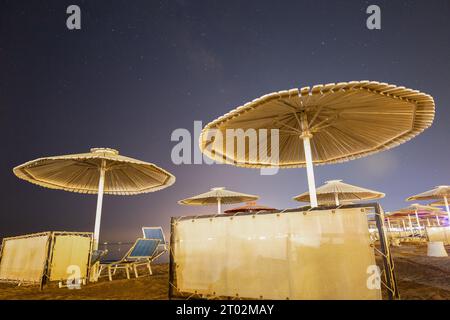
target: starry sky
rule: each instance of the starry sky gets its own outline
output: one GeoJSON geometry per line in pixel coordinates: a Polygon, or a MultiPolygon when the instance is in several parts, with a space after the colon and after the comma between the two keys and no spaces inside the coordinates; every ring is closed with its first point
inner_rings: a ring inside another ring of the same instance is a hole
{"type": "Polygon", "coordinates": [[[411,141],[389,151],[341,164],[317,167],[315,171],[317,186],[327,180],[336,179],[387,193],[387,197],[379,201],[387,211],[405,206],[406,197],[450,182],[450,149],[447,143],[450,137],[450,0],[392,1],[309,0],[305,1],[219,0],[172,1],[124,0],[50,0],[44,1],[0,0],[0,135],[2,139],[0,163],[0,237],[50,230],[93,231],[96,196],[44,189],[18,179],[12,173],[12,167],[39,157],[84,152],[93,147],[111,147],[119,150],[121,154],[157,164],[177,176],[175,185],[159,192],[130,197],[104,196],[101,241],[130,241],[139,236],[141,226],[162,225],[168,234],[170,217],[211,212],[215,208],[179,207],[177,200],[206,191],[215,186],[224,186],[232,190],[261,195],[259,203],[279,208],[291,208],[299,205],[290,198],[307,190],[306,169],[286,169],[273,176],[260,176],[259,171],[223,165],[174,165],[171,160],[171,151],[175,144],[170,138],[174,129],[185,128],[192,132],[194,120],[206,123],[244,103],[269,92],[323,83],[357,80],[372,80],[406,86],[433,95],[436,103],[436,116],[433,126],[411,141]],[[381,6],[382,30],[366,29],[366,9],[371,3],[381,6]],[[66,28],[66,7],[75,3],[81,7],[81,30],[71,31],[66,28]]]}

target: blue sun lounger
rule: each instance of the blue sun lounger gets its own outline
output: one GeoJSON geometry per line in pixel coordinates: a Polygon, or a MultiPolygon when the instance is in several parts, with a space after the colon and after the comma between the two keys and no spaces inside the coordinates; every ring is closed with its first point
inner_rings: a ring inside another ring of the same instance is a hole
{"type": "Polygon", "coordinates": [[[99,275],[103,270],[107,270],[108,274],[109,280],[112,281],[112,276],[115,275],[118,269],[125,269],[126,274],[128,279],[130,279],[130,270],[133,270],[137,279],[138,277],[138,267],[143,266],[147,266],[150,275],[152,275],[151,263],[155,258],[158,248],[160,241],[159,239],[148,239],[138,238],[130,249],[124,256],[123,258],[117,261],[106,261],[102,262],[100,266],[100,270],[99,275]]]}
{"type": "Polygon", "coordinates": [[[166,252],[168,251],[168,244],[165,239],[164,233],[162,227],[143,227],[142,229],[144,238],[147,239],[156,239],[160,240],[154,260],[162,255],[166,252]]]}

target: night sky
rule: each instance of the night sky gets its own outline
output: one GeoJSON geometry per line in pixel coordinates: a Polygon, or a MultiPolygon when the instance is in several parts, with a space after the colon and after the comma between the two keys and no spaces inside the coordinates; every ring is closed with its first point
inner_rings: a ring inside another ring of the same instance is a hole
{"type": "Polygon", "coordinates": [[[436,103],[436,117],[433,126],[414,139],[387,152],[342,164],[317,167],[315,171],[317,186],[330,179],[342,179],[347,182],[387,193],[380,202],[387,211],[405,206],[406,197],[450,182],[450,126],[450,1],[328,1],[195,0],[163,1],[136,0],[44,1],[0,0],[0,135],[2,139],[0,163],[0,237],[50,230],[93,231],[96,196],[44,189],[18,179],[11,171],[14,166],[42,156],[87,152],[91,147],[110,147],[118,149],[122,154],[157,164],[175,175],[177,179],[175,185],[159,192],[130,197],[104,196],[101,241],[130,241],[139,236],[141,226],[162,225],[168,234],[170,217],[211,212],[216,208],[181,207],[176,200],[207,191],[213,186],[224,186],[232,190],[261,195],[259,203],[283,209],[298,206],[292,197],[307,190],[306,169],[286,169],[273,176],[260,176],[259,171],[224,165],[173,165],[170,153],[175,144],[170,138],[174,129],[185,128],[192,132],[194,120],[201,120],[204,124],[246,102],[269,92],[323,83],[357,80],[372,80],[406,86],[433,95],[436,103]],[[71,4],[80,5],[82,30],[72,32],[66,28],[66,7],[71,4]],[[381,6],[382,30],[366,29],[366,9],[371,3],[381,6]]]}

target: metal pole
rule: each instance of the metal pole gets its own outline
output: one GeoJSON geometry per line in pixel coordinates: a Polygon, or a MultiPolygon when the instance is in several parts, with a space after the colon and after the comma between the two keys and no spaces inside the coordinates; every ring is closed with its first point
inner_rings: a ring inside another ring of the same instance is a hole
{"type": "Polygon", "coordinates": [[[421,236],[421,227],[418,214],[418,209],[416,209],[415,212],[416,221],[418,226],[419,233],[421,236]]]}
{"type": "Polygon", "coordinates": [[[217,210],[217,214],[221,214],[221,198],[217,198],[217,202],[218,200],[217,205],[218,203],[217,210]]]}
{"type": "Polygon", "coordinates": [[[390,220],[388,217],[386,218],[388,223],[389,232],[391,232],[391,225],[390,220]]]}
{"type": "Polygon", "coordinates": [[[411,217],[408,213],[409,225],[412,236],[414,234],[413,229],[411,217]]]}
{"type": "Polygon", "coordinates": [[[302,137],[304,146],[307,174],[308,184],[310,199],[310,204],[312,208],[316,207],[318,206],[317,201],[314,173],[313,166],[312,156],[311,152],[310,137],[309,135],[305,135],[303,136],[302,137]]]}
{"type": "Polygon", "coordinates": [[[438,215],[436,214],[437,225],[440,226],[440,221],[438,215]]]}
{"type": "Polygon", "coordinates": [[[310,198],[310,204],[312,208],[316,207],[318,206],[317,199],[316,191],[314,174],[311,148],[310,139],[313,137],[309,130],[309,126],[306,115],[304,112],[301,115],[301,121],[300,126],[301,124],[302,133],[301,137],[303,140],[304,149],[307,174],[308,185],[310,198]]]}
{"type": "Polygon", "coordinates": [[[430,228],[431,224],[429,218],[427,216],[427,224],[430,228]]]}
{"type": "Polygon", "coordinates": [[[336,193],[334,194],[336,206],[339,206],[339,204],[340,206],[338,193],[336,193]]]}
{"type": "Polygon", "coordinates": [[[444,196],[444,201],[446,209],[448,216],[448,221],[450,224],[450,210],[447,196],[444,196]]]}
{"type": "Polygon", "coordinates": [[[102,160],[102,161],[100,169],[100,173],[98,189],[97,207],[96,210],[95,226],[94,233],[94,250],[98,250],[99,239],[100,231],[101,216],[102,210],[102,206],[104,190],[105,176],[105,172],[106,160],[102,160]]]}

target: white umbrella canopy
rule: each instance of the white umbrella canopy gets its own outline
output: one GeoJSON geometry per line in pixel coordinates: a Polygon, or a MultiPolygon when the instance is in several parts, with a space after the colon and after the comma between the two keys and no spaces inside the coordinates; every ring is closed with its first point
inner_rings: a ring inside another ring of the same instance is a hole
{"type": "MultiPolygon", "coordinates": [[[[317,199],[319,203],[324,204],[329,204],[333,203],[338,206],[341,203],[347,203],[357,201],[361,201],[377,199],[383,198],[385,194],[380,192],[356,186],[342,182],[342,180],[329,180],[331,181],[326,181],[324,185],[319,187],[316,189],[317,199]]],[[[310,202],[310,195],[308,191],[293,198],[295,200],[301,202],[310,202]]]]}
{"type": "Polygon", "coordinates": [[[207,192],[188,198],[178,201],[179,204],[185,205],[198,206],[213,205],[217,205],[217,213],[220,214],[221,212],[221,204],[231,204],[252,201],[259,199],[258,196],[241,193],[233,191],[227,190],[223,187],[216,187],[207,192]]]}
{"type": "Polygon", "coordinates": [[[119,151],[108,148],[92,148],[90,153],[76,154],[41,158],[27,162],[14,168],[13,172],[19,178],[43,187],[79,193],[98,194],[97,207],[94,235],[96,249],[98,248],[103,194],[120,195],[133,195],[152,192],[166,188],[175,182],[175,176],[154,164],[119,155],[119,151]]]}
{"type": "Polygon", "coordinates": [[[443,200],[448,215],[450,220],[450,210],[449,206],[450,192],[450,186],[446,185],[442,185],[440,186],[436,186],[434,189],[430,190],[424,192],[410,197],[406,199],[406,201],[423,200],[443,200]]]}
{"type": "Polygon", "coordinates": [[[437,207],[445,207],[445,202],[442,200],[438,200],[440,201],[435,201],[427,204],[428,206],[437,207]]]}
{"type": "Polygon", "coordinates": [[[337,163],[359,158],[395,147],[411,139],[429,127],[433,122],[435,105],[432,97],[419,91],[372,81],[353,81],[344,83],[320,85],[271,93],[263,96],[233,110],[206,125],[200,137],[200,150],[214,160],[238,166],[254,168],[265,168],[278,167],[282,168],[299,167],[306,167],[312,208],[317,206],[313,168],[313,164],[318,165],[337,163]],[[275,162],[269,157],[272,141],[259,141],[256,146],[250,146],[243,152],[222,147],[227,144],[226,129],[258,130],[263,129],[269,130],[276,129],[279,133],[279,155],[275,162]],[[222,144],[216,143],[210,138],[218,130],[222,135],[222,144]],[[266,152],[258,152],[260,147],[270,149],[266,152]]]}

